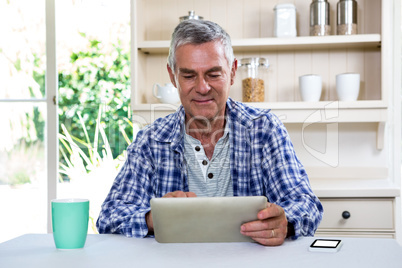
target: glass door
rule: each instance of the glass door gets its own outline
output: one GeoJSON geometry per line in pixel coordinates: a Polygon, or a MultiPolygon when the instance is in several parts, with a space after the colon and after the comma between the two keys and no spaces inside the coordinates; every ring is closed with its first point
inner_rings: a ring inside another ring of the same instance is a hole
{"type": "Polygon", "coordinates": [[[124,153],[133,136],[133,129],[130,118],[130,0],[84,0],[78,1],[66,0],[56,2],[57,65],[58,74],[59,158],[59,173],[57,187],[57,198],[86,198],[90,200],[90,214],[89,233],[97,233],[95,223],[99,214],[100,208],[124,159],[124,153]]]}
{"type": "Polygon", "coordinates": [[[2,127],[0,134],[0,215],[3,215],[0,224],[0,242],[7,240],[26,233],[46,233],[47,205],[47,143],[46,133],[48,125],[47,118],[48,113],[47,92],[45,85],[46,61],[46,44],[45,1],[37,1],[23,0],[15,1],[0,1],[0,123],[2,127]]]}

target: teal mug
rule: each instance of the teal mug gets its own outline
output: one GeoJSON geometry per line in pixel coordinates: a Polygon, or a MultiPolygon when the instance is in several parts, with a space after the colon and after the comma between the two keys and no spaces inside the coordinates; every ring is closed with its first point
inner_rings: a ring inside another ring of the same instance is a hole
{"type": "Polygon", "coordinates": [[[89,200],[85,199],[56,199],[51,201],[52,213],[52,220],[53,238],[57,249],[76,249],[83,248],[85,244],[88,230],[89,210],[89,200]]]}

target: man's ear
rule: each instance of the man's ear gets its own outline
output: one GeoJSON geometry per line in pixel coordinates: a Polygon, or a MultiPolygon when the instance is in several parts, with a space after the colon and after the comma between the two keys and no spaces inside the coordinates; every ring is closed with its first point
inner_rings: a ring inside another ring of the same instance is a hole
{"type": "Polygon", "coordinates": [[[234,61],[232,65],[231,72],[231,85],[235,84],[234,83],[237,69],[237,63],[238,65],[237,59],[234,59],[234,61]]]}
{"type": "Polygon", "coordinates": [[[170,64],[167,64],[167,68],[169,75],[171,83],[177,88],[176,83],[174,72],[169,65],[170,64]]]}

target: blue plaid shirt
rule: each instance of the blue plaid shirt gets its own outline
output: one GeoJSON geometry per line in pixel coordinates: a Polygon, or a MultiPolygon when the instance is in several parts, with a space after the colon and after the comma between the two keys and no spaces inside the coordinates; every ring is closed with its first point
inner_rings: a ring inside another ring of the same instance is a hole
{"type": "MultiPolygon", "coordinates": [[[[294,238],[301,236],[313,236],[322,218],[323,209],[319,200],[312,191],[305,170],[296,156],[292,143],[284,126],[276,116],[268,110],[254,108],[229,99],[226,106],[226,115],[230,117],[230,167],[233,184],[233,191],[235,196],[266,196],[270,202],[278,205],[284,208],[288,221],[294,226],[295,232],[294,238]]],[[[146,237],[148,230],[145,219],[145,215],[150,209],[150,199],[154,197],[163,197],[166,193],[178,190],[189,191],[188,180],[186,172],[186,164],[183,156],[184,148],[184,132],[183,128],[185,117],[184,109],[182,105],[176,112],[165,117],[158,119],[138,133],[135,141],[127,149],[127,159],[116,178],[108,195],[103,204],[97,223],[98,233],[121,233],[129,237],[146,237]]]]}

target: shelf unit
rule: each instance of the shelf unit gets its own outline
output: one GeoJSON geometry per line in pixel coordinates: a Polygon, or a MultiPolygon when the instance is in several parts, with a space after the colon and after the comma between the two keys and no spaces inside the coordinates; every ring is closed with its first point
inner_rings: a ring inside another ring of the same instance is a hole
{"type": "MultiPolygon", "coordinates": [[[[246,103],[257,108],[270,109],[279,117],[284,124],[289,124],[334,123],[377,123],[377,149],[382,150],[384,146],[384,135],[388,112],[386,104],[382,101],[358,101],[354,102],[324,101],[314,103],[302,102],[284,102],[262,103],[246,103]]],[[[164,104],[139,104],[134,106],[135,117],[138,122],[144,125],[156,119],[167,115],[177,110],[180,105],[164,104]]]]}
{"type": "MultiPolygon", "coordinates": [[[[275,51],[297,50],[314,49],[323,49],[346,48],[381,48],[381,34],[359,34],[361,35],[343,36],[309,36],[290,38],[259,38],[237,39],[232,40],[232,45],[235,52],[254,51],[268,50],[275,51]]],[[[138,50],[146,54],[155,53],[168,53],[170,42],[169,40],[161,40],[159,41],[143,41],[138,43],[138,50]]]]}
{"type": "MultiPolygon", "coordinates": [[[[296,136],[307,127],[318,124],[325,125],[336,123],[347,129],[341,138],[348,141],[348,146],[339,145],[340,155],[345,152],[354,153],[353,143],[367,151],[367,156],[356,154],[355,163],[341,163],[336,167],[329,167],[317,160],[307,156],[298,136],[294,141],[296,150],[307,170],[313,187],[319,197],[325,199],[365,198],[369,200],[379,198],[387,198],[393,205],[400,194],[400,185],[393,164],[392,151],[393,106],[393,92],[398,78],[394,71],[395,61],[393,55],[397,49],[394,37],[397,31],[394,26],[397,21],[395,8],[400,6],[399,0],[358,0],[358,34],[349,36],[336,36],[336,5],[339,0],[328,0],[331,8],[330,19],[332,36],[309,36],[309,0],[291,0],[297,11],[297,37],[287,38],[277,38],[273,36],[274,13],[273,8],[281,1],[273,0],[204,0],[132,0],[132,16],[135,20],[132,32],[132,98],[133,120],[146,124],[175,111],[179,105],[161,104],[152,94],[152,84],[170,82],[166,67],[166,60],[172,31],[179,22],[179,17],[187,14],[189,10],[194,10],[205,19],[217,22],[231,35],[233,48],[237,59],[245,57],[267,57],[270,64],[265,96],[265,102],[248,104],[260,108],[271,109],[296,136]],[[357,101],[349,102],[338,101],[335,86],[335,75],[346,72],[358,72],[361,76],[360,94],[357,101]],[[323,92],[319,102],[302,102],[298,87],[298,77],[309,73],[320,74],[323,80],[323,92]],[[375,134],[362,132],[350,133],[359,128],[360,124],[363,129],[374,130],[375,134]]],[[[241,100],[241,82],[237,78],[229,96],[236,100],[241,100]]],[[[396,229],[384,230],[384,236],[394,236],[396,229]]],[[[355,229],[351,234],[364,236],[364,230],[355,229]]],[[[325,142],[325,137],[319,137],[321,143],[325,142]]]]}
{"type": "MultiPolygon", "coordinates": [[[[378,123],[387,121],[387,106],[381,101],[364,101],[354,102],[325,101],[321,102],[312,103],[300,102],[286,102],[264,103],[245,103],[257,108],[270,109],[278,115],[283,123],[302,123],[317,122],[326,123],[333,122],[348,123],[369,122],[378,123]],[[310,118],[312,114],[318,111],[322,111],[326,114],[318,121],[314,118],[310,118]]],[[[134,111],[137,113],[149,113],[153,110],[158,111],[161,116],[165,116],[175,111],[180,105],[168,104],[139,104],[134,106],[134,111]]]]}

